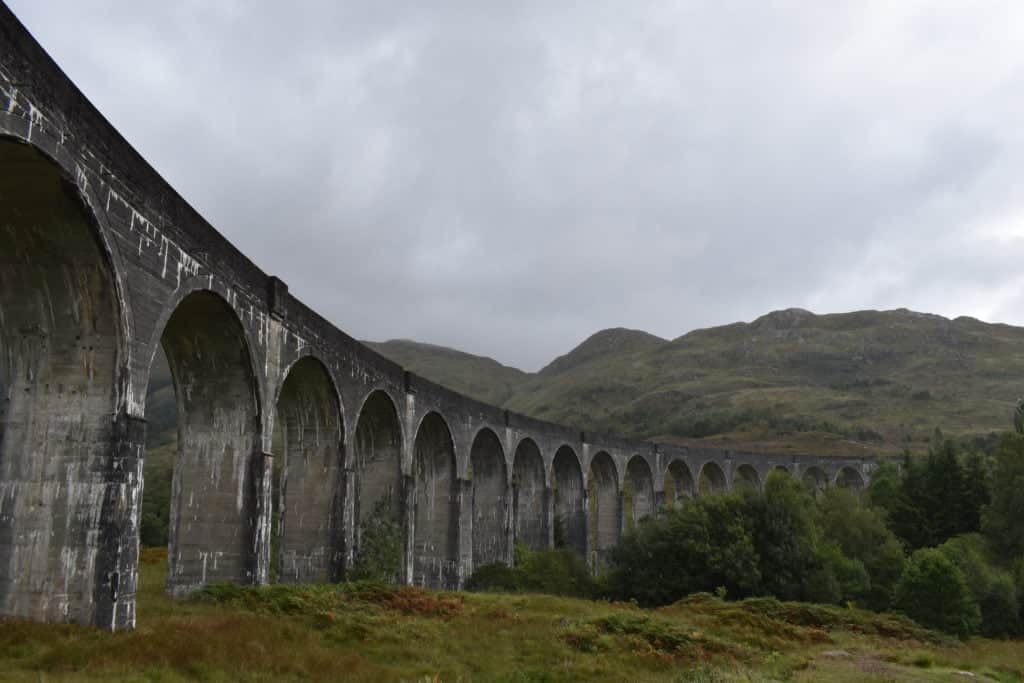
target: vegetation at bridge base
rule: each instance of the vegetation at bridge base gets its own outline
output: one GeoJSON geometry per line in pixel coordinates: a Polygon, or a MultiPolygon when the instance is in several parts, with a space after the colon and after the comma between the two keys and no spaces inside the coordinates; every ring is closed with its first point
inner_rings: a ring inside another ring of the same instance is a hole
{"type": "Polygon", "coordinates": [[[142,558],[137,630],[117,633],[67,625],[0,622],[0,681],[405,681],[411,683],[647,682],[748,682],[931,681],[954,680],[954,671],[969,670],[981,681],[1024,682],[1021,642],[974,639],[964,643],[921,627],[907,618],[846,607],[781,601],[770,598],[727,600],[701,593],[654,610],[621,603],[526,593],[446,593],[366,581],[333,585],[211,586],[189,599],[173,600],[164,594],[165,552],[149,549],[142,558]]]}
{"type": "Polygon", "coordinates": [[[867,492],[832,487],[817,499],[800,483],[781,472],[772,472],[760,492],[749,490],[692,500],[645,520],[613,549],[606,585],[612,599],[633,600],[648,606],[666,605],[703,590],[739,599],[758,596],[904,612],[922,624],[964,638],[975,634],[1007,638],[1024,634],[1024,480],[1024,434],[1007,433],[987,451],[966,451],[937,432],[927,457],[903,459],[902,467],[885,466],[876,474],[867,492]]]}

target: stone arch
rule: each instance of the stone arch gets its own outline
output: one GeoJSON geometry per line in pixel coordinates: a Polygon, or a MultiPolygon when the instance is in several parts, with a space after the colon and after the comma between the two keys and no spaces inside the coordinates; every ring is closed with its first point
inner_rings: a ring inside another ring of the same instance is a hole
{"type": "Polygon", "coordinates": [[[297,360],[287,371],[277,398],[275,423],[281,436],[281,450],[276,464],[280,471],[277,523],[278,532],[277,575],[279,581],[298,583],[334,581],[340,579],[342,573],[343,545],[341,502],[341,488],[344,463],[344,429],[340,399],[328,370],[320,360],[308,355],[297,360]]]}
{"type": "Polygon", "coordinates": [[[735,471],[733,479],[733,489],[738,491],[744,488],[755,491],[760,491],[762,484],[760,476],[757,471],[752,465],[744,463],[738,466],[735,471]]]}
{"type": "Polygon", "coordinates": [[[654,512],[654,484],[652,471],[646,459],[639,455],[635,455],[628,461],[625,474],[624,493],[624,513],[626,517],[626,523],[631,526],[638,522],[643,518],[650,515],[654,512]]]}
{"type": "Polygon", "coordinates": [[[694,480],[687,464],[681,460],[676,460],[670,463],[666,471],[665,482],[665,505],[672,507],[677,506],[684,500],[693,498],[696,492],[694,480]]]}
{"type": "Polygon", "coordinates": [[[534,550],[540,550],[548,547],[546,488],[543,458],[537,445],[532,439],[524,438],[515,449],[513,467],[513,521],[515,542],[534,550]]]}
{"type": "Polygon", "coordinates": [[[783,465],[776,465],[771,468],[770,472],[778,472],[787,476],[793,476],[789,468],[783,465]]]}
{"type": "Polygon", "coordinates": [[[414,491],[413,502],[413,530],[412,581],[416,585],[439,589],[455,589],[458,585],[458,491],[455,448],[448,425],[438,412],[430,412],[422,419],[414,441],[413,468],[414,491]]]}
{"type": "Polygon", "coordinates": [[[173,594],[181,594],[211,582],[259,583],[265,580],[266,568],[261,562],[261,540],[270,530],[261,528],[260,511],[265,472],[261,449],[259,392],[249,348],[241,321],[227,302],[212,291],[195,291],[181,299],[169,317],[160,337],[173,380],[178,417],[178,450],[173,472],[170,516],[167,588],[173,594]]]}
{"type": "Polygon", "coordinates": [[[865,488],[865,481],[863,475],[855,468],[851,466],[842,466],[835,475],[834,484],[839,487],[853,489],[858,491],[865,488]]]}
{"type": "Polygon", "coordinates": [[[568,548],[583,558],[586,554],[586,523],[584,499],[584,486],[582,469],[575,451],[569,445],[563,445],[556,452],[552,462],[552,478],[554,493],[554,536],[556,546],[568,548]]]}
{"type": "Polygon", "coordinates": [[[355,574],[361,577],[371,563],[374,567],[374,578],[396,582],[403,576],[402,565],[404,554],[401,548],[381,548],[366,534],[388,534],[392,531],[399,536],[404,526],[402,478],[401,467],[403,436],[398,413],[394,402],[387,392],[379,389],[371,392],[364,401],[358,415],[352,447],[352,467],[355,479],[352,508],[354,521],[351,560],[355,574]]]}
{"type": "Polygon", "coordinates": [[[479,431],[473,441],[470,453],[470,472],[472,496],[472,556],[473,568],[491,563],[508,561],[507,536],[507,514],[506,495],[508,481],[504,454],[499,438],[490,428],[484,428],[479,431]]]}
{"type": "Polygon", "coordinates": [[[613,460],[607,452],[601,450],[591,461],[588,484],[591,560],[594,567],[607,565],[610,551],[619,541],[622,526],[621,517],[621,506],[618,473],[613,460]]]}
{"type": "MultiPolygon", "coordinates": [[[[100,508],[119,475],[127,478],[131,499],[124,503],[135,506],[139,474],[134,457],[122,463],[132,469],[123,474],[111,472],[112,457],[124,438],[117,433],[129,419],[122,413],[127,383],[126,318],[114,257],[99,221],[81,187],[75,185],[59,165],[35,147],[4,137],[0,138],[0,518],[0,614],[41,620],[96,623],[114,591],[133,595],[136,542],[120,543],[123,538],[135,539],[134,516],[129,514],[124,535],[118,527],[116,541],[123,557],[114,562],[103,552],[113,520],[101,518],[100,508]],[[124,575],[118,588],[99,590],[109,575],[120,571],[124,575]]],[[[103,614],[104,625],[111,627],[111,615],[103,614]]],[[[136,428],[140,443],[144,427],[136,428]]]]}
{"type": "Polygon", "coordinates": [[[828,478],[823,469],[817,466],[811,466],[804,470],[801,478],[807,488],[812,495],[818,496],[823,494],[828,487],[828,478]]]}
{"type": "Polygon", "coordinates": [[[711,495],[725,492],[727,488],[727,482],[725,474],[720,465],[713,461],[709,461],[702,465],[698,479],[698,491],[700,495],[711,495]]]}

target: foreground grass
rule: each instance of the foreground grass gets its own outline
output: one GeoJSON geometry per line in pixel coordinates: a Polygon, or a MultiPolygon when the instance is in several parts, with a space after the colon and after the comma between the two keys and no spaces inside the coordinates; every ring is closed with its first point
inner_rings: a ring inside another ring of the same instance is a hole
{"type": "Polygon", "coordinates": [[[262,588],[212,587],[189,601],[173,601],[162,593],[165,562],[153,557],[142,566],[138,629],[114,634],[80,627],[0,621],[0,679],[18,681],[169,681],[192,680],[296,681],[303,680],[388,681],[502,681],[521,683],[548,681],[952,681],[957,671],[971,671],[978,681],[1024,682],[1024,642],[973,641],[962,645],[925,630],[904,619],[854,610],[759,600],[730,603],[699,595],[661,610],[643,610],[633,606],[536,595],[438,593],[370,584],[262,588]]]}

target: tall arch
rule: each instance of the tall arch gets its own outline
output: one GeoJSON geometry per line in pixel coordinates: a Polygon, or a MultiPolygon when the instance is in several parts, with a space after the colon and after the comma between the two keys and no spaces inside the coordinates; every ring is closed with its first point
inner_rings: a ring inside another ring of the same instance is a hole
{"type": "Polygon", "coordinates": [[[515,542],[535,551],[547,548],[548,544],[546,513],[547,508],[544,464],[539,448],[533,440],[528,438],[522,440],[515,451],[513,467],[513,486],[514,534],[515,542]]]}
{"type": "Polygon", "coordinates": [[[705,462],[701,468],[698,483],[698,490],[700,495],[711,495],[725,492],[727,488],[727,482],[725,474],[721,467],[713,461],[705,462]]]}
{"type": "Polygon", "coordinates": [[[397,410],[390,396],[382,390],[376,390],[366,398],[359,413],[353,446],[353,468],[355,472],[354,501],[353,507],[355,520],[352,559],[354,576],[398,582],[402,575],[402,563],[403,551],[399,543],[397,548],[392,541],[400,536],[404,527],[401,470],[402,432],[397,410]]]}
{"type": "Polygon", "coordinates": [[[41,620],[92,623],[95,619],[100,583],[107,578],[98,561],[106,531],[99,511],[106,497],[108,470],[119,438],[115,432],[118,375],[125,364],[122,354],[124,330],[114,270],[95,218],[58,165],[31,146],[0,137],[0,614],[41,620]]]}
{"type": "Polygon", "coordinates": [[[819,496],[823,494],[828,487],[828,480],[827,476],[822,468],[816,466],[812,466],[805,469],[802,476],[802,480],[809,491],[812,495],[819,496]]]}
{"type": "Polygon", "coordinates": [[[592,459],[588,484],[588,492],[590,523],[590,544],[592,555],[592,564],[597,567],[607,565],[611,549],[619,542],[622,527],[618,475],[614,462],[607,452],[602,451],[592,459]]]}
{"type": "Polygon", "coordinates": [[[260,452],[260,425],[258,392],[248,345],[240,321],[226,301],[211,291],[195,291],[181,300],[169,318],[160,338],[173,380],[178,417],[178,449],[172,482],[167,587],[172,594],[181,594],[205,584],[215,582],[255,583],[258,579],[256,548],[259,476],[254,459],[260,452]]]}
{"type": "Polygon", "coordinates": [[[738,491],[746,489],[757,492],[761,490],[761,482],[760,477],[756,469],[751,464],[741,464],[736,468],[733,479],[733,489],[738,491]]]}
{"type": "Polygon", "coordinates": [[[649,465],[643,457],[636,455],[629,460],[626,470],[626,484],[625,488],[628,497],[626,504],[627,523],[631,526],[643,518],[650,515],[654,512],[654,489],[653,474],[649,465]]]}
{"type": "Polygon", "coordinates": [[[849,466],[843,466],[837,473],[835,479],[836,486],[843,488],[850,488],[858,491],[865,488],[865,481],[863,476],[856,468],[849,466]]]}
{"type": "Polygon", "coordinates": [[[507,535],[507,508],[506,504],[507,476],[503,450],[497,435],[491,430],[486,428],[479,431],[471,446],[470,458],[472,493],[472,555],[474,567],[500,561],[508,562],[507,535]]]}
{"type": "Polygon", "coordinates": [[[413,583],[416,585],[439,589],[455,589],[458,585],[458,493],[454,444],[447,424],[437,412],[430,412],[421,421],[414,443],[413,471],[414,487],[413,583]]]}
{"type": "Polygon", "coordinates": [[[685,462],[680,460],[675,460],[668,465],[665,478],[665,499],[666,505],[675,507],[687,499],[691,499],[695,494],[695,484],[689,469],[685,462]]]}
{"type": "Polygon", "coordinates": [[[314,357],[305,356],[290,367],[281,389],[277,403],[275,426],[280,435],[281,452],[274,455],[279,458],[280,478],[278,521],[278,581],[304,583],[340,580],[342,569],[342,545],[341,483],[344,464],[343,444],[344,434],[341,406],[331,377],[326,367],[314,357]]]}
{"type": "Polygon", "coordinates": [[[584,485],[582,471],[575,451],[567,445],[558,449],[553,460],[554,506],[554,534],[556,546],[568,548],[583,558],[586,554],[586,518],[584,512],[584,485]]]}

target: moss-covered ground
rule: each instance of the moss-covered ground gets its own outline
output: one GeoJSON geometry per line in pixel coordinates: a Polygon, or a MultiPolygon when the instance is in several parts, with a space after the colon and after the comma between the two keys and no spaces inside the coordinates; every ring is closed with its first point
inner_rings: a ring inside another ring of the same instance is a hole
{"type": "Polygon", "coordinates": [[[370,584],[262,588],[214,587],[190,600],[172,600],[163,594],[165,563],[159,553],[148,552],[142,565],[137,629],[115,634],[77,626],[0,622],[0,679],[16,681],[230,681],[503,681],[524,683],[535,681],[1024,681],[1024,642],[976,640],[960,643],[922,629],[905,619],[855,610],[762,600],[726,602],[710,596],[695,596],[666,608],[648,611],[631,605],[534,595],[443,593],[370,584]]]}

